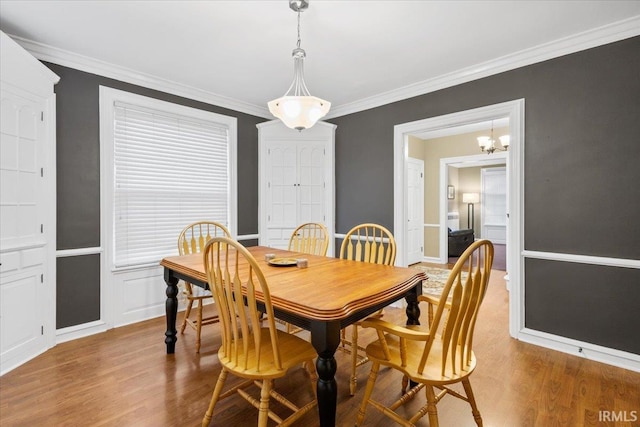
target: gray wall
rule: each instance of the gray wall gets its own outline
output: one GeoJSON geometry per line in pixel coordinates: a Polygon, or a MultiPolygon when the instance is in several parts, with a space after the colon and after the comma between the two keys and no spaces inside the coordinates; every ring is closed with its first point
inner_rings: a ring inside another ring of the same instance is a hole
{"type": "MultiPolygon", "coordinates": [[[[57,103],[57,250],[100,247],[100,201],[99,86],[102,85],[237,118],[238,134],[238,234],[257,234],[258,196],[258,156],[256,124],[267,120],[262,118],[106,78],[50,63],[44,63],[61,78],[55,88],[57,103]]],[[[57,329],[99,319],[100,266],[96,256],[81,256],[74,259],[59,258],[57,262],[57,329]]]]}
{"type": "MultiPolygon", "coordinates": [[[[363,222],[378,222],[393,230],[393,125],[517,99],[525,98],[525,174],[524,245],[527,250],[633,259],[640,259],[640,166],[640,36],[569,55],[394,103],[330,120],[336,126],[336,232],[345,233],[354,225],[363,222]]],[[[526,262],[526,326],[535,329],[639,354],[637,310],[623,310],[617,303],[624,301],[639,301],[640,270],[536,260],[526,262]],[[603,304],[589,310],[580,307],[581,302],[592,301],[599,292],[603,304]]]]}

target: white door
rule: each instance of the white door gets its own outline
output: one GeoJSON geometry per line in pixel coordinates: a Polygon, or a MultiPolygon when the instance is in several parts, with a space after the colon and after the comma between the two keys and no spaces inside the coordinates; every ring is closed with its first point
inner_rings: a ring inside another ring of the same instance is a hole
{"type": "Polygon", "coordinates": [[[324,142],[297,143],[293,142],[268,142],[266,148],[267,154],[265,175],[267,179],[267,198],[266,202],[267,218],[267,245],[271,247],[286,249],[291,235],[297,226],[306,222],[324,222],[326,214],[325,209],[325,163],[324,142]]]}
{"type": "Polygon", "coordinates": [[[409,158],[407,163],[408,177],[408,255],[408,265],[423,261],[424,235],[424,161],[419,159],[409,158]]]}
{"type": "Polygon", "coordinates": [[[297,216],[297,158],[296,147],[290,144],[278,143],[271,143],[267,149],[266,175],[267,179],[267,234],[271,247],[286,248],[288,243],[288,235],[296,228],[297,216]]]}
{"type": "Polygon", "coordinates": [[[487,239],[497,244],[506,244],[507,206],[507,191],[506,168],[502,167],[494,168],[483,168],[481,175],[482,197],[481,204],[482,238],[487,239]]]}
{"type": "Polygon", "coordinates": [[[308,222],[314,222],[325,223],[325,181],[324,177],[325,165],[324,143],[313,143],[299,146],[298,151],[298,196],[299,196],[297,225],[308,222]]]}
{"type": "MultiPolygon", "coordinates": [[[[46,197],[41,169],[44,165],[45,141],[44,125],[40,115],[46,110],[46,101],[31,99],[30,95],[18,91],[2,82],[0,124],[0,186],[0,250],[1,270],[0,293],[0,357],[2,361],[2,372],[42,352],[48,347],[44,329],[48,309],[44,306],[47,295],[44,276],[46,263],[47,242],[44,235],[43,201],[46,197]]],[[[54,281],[48,278],[49,287],[54,281]]]]}

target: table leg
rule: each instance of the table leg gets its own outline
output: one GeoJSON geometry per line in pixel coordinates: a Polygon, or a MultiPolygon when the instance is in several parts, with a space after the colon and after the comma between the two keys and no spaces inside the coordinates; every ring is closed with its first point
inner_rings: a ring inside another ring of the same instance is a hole
{"type": "Polygon", "coordinates": [[[316,369],[319,377],[317,387],[318,408],[321,427],[334,427],[336,420],[337,396],[337,384],[335,379],[335,375],[337,368],[337,364],[334,356],[340,340],[340,326],[338,322],[314,322],[311,326],[311,341],[318,354],[316,365],[316,369]]]}
{"type": "MultiPolygon", "coordinates": [[[[419,325],[420,310],[417,298],[418,295],[417,290],[415,290],[407,294],[405,298],[407,302],[406,315],[407,313],[407,320],[406,325],[419,325]]],[[[408,377],[404,376],[402,382],[402,387],[403,393],[407,386],[407,381],[408,377]]],[[[410,389],[414,387],[418,384],[413,381],[408,381],[410,389]]]]}
{"type": "Polygon", "coordinates": [[[418,296],[417,291],[414,290],[406,295],[405,299],[407,303],[406,311],[407,319],[406,325],[420,325],[419,319],[420,315],[420,310],[418,302],[417,297],[418,296]]]}
{"type": "Polygon", "coordinates": [[[166,354],[173,354],[175,351],[175,344],[177,340],[176,333],[177,335],[176,324],[177,310],[178,306],[177,297],[178,289],[177,284],[179,280],[172,275],[170,270],[165,269],[164,278],[167,285],[166,294],[167,298],[165,303],[166,315],[167,329],[165,333],[166,354]]]}

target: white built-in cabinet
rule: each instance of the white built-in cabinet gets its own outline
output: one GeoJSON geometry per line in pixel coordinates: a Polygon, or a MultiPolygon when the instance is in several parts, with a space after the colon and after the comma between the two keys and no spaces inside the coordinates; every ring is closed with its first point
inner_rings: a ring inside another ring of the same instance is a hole
{"type": "Polygon", "coordinates": [[[55,345],[55,226],[55,95],[53,89],[59,78],[4,33],[0,32],[1,43],[0,50],[1,105],[0,120],[0,375],[5,373],[55,345]]]}
{"type": "Polygon", "coordinates": [[[335,125],[320,122],[310,129],[301,132],[287,128],[278,120],[259,124],[259,245],[286,249],[291,235],[297,226],[306,222],[317,222],[325,224],[331,235],[329,253],[333,253],[334,207],[334,145],[335,125]]]}

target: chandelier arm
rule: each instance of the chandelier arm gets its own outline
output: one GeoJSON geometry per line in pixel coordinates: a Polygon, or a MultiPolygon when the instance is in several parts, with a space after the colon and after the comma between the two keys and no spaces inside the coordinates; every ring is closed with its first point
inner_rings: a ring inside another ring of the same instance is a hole
{"type": "Polygon", "coordinates": [[[297,73],[299,80],[299,94],[303,96],[310,96],[310,92],[307,87],[304,78],[304,64],[303,59],[300,59],[298,64],[298,75],[297,73]]]}

